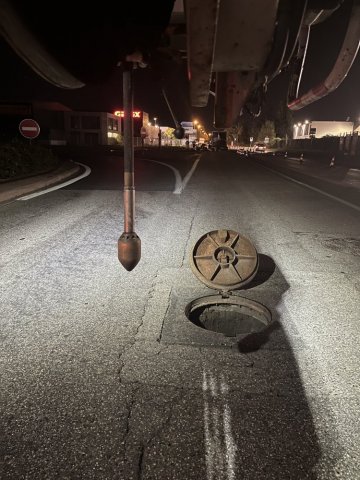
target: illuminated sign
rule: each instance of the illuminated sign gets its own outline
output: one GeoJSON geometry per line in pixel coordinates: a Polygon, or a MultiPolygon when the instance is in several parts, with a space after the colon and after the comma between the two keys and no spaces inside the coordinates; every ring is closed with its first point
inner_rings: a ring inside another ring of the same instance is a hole
{"type": "MultiPolygon", "coordinates": [[[[135,118],[141,118],[141,111],[133,111],[132,113],[132,117],[135,118]]],[[[114,112],[114,114],[115,116],[124,117],[124,111],[123,111],[118,110],[114,112]]]]}

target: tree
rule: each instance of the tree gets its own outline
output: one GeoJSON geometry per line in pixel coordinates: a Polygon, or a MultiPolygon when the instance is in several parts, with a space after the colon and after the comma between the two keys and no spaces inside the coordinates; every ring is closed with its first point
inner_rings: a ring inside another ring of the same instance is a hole
{"type": "Polygon", "coordinates": [[[174,130],[176,129],[169,127],[165,130],[164,135],[165,137],[169,139],[173,139],[175,138],[174,135],[174,130]]]}
{"type": "Polygon", "coordinates": [[[239,123],[238,123],[235,125],[227,129],[227,138],[231,141],[235,142],[236,143],[240,143],[242,142],[243,132],[243,126],[239,123]]]}
{"type": "Polygon", "coordinates": [[[238,136],[238,142],[244,145],[250,145],[250,137],[257,138],[258,133],[260,126],[260,122],[259,118],[258,118],[246,113],[244,113],[241,117],[236,127],[238,136]]]}
{"type": "Polygon", "coordinates": [[[264,142],[265,138],[267,137],[269,138],[269,142],[272,143],[276,136],[275,127],[274,122],[270,120],[266,120],[261,126],[257,136],[257,140],[260,142],[264,142]]]}
{"type": "Polygon", "coordinates": [[[292,138],[293,124],[294,123],[292,111],[287,107],[286,100],[282,100],[277,111],[275,115],[275,120],[274,118],[275,124],[276,136],[284,139],[288,138],[292,138]]]}

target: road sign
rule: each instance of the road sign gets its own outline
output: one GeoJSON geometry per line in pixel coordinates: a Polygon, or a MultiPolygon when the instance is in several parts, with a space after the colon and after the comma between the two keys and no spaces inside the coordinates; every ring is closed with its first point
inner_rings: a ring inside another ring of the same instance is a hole
{"type": "Polygon", "coordinates": [[[22,135],[26,138],[31,139],[35,138],[39,135],[40,131],[40,127],[36,121],[32,119],[24,119],[20,122],[19,126],[19,130],[22,135]]]}

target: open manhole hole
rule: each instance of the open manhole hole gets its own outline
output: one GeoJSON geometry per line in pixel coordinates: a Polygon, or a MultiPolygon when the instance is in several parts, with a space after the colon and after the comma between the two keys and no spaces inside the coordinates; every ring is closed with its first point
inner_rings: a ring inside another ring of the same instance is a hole
{"type": "Polygon", "coordinates": [[[187,317],[192,323],[201,328],[231,337],[261,332],[269,326],[271,322],[271,314],[269,310],[261,304],[246,298],[233,295],[224,298],[222,295],[211,295],[205,297],[199,298],[191,302],[186,306],[185,313],[187,317]]]}

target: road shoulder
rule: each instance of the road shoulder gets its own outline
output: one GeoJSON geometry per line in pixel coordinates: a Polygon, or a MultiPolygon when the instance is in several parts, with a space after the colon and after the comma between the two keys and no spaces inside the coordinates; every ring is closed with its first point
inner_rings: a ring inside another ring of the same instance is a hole
{"type": "Polygon", "coordinates": [[[75,177],[83,172],[83,167],[69,160],[64,162],[56,169],[50,172],[13,181],[0,184],[0,205],[9,203],[25,195],[40,191],[56,185],[75,177]]]}

